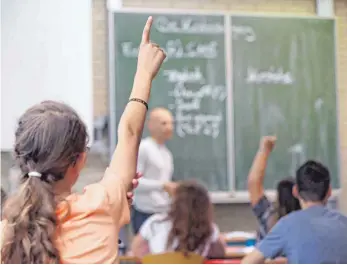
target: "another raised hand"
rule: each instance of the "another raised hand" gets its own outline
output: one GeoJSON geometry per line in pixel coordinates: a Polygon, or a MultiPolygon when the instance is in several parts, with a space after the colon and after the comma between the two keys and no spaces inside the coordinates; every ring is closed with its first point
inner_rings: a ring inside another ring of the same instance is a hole
{"type": "Polygon", "coordinates": [[[150,35],[151,27],[153,22],[153,18],[149,17],[147,21],[143,31],[141,43],[139,49],[137,69],[138,73],[145,74],[147,74],[150,79],[153,80],[160,68],[166,56],[163,50],[158,46],[160,45],[150,42],[150,35]]]}
{"type": "Polygon", "coordinates": [[[260,141],[259,150],[256,155],[254,159],[250,170],[248,176],[248,190],[250,197],[251,204],[254,208],[258,204],[260,200],[264,195],[264,177],[268,159],[275,145],[277,139],[276,136],[264,136],[260,141]]]}
{"type": "Polygon", "coordinates": [[[277,137],[275,136],[265,136],[261,139],[260,146],[260,150],[263,151],[270,153],[273,149],[276,143],[277,139],[277,137]]]}

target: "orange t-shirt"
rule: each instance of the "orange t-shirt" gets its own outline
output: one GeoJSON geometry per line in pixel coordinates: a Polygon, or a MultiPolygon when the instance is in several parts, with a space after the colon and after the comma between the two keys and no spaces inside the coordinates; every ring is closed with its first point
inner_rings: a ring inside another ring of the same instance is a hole
{"type": "Polygon", "coordinates": [[[100,182],[86,186],[82,194],[72,194],[65,198],[65,200],[59,204],[56,211],[59,224],[57,231],[56,245],[60,253],[61,259],[61,263],[103,263],[105,264],[118,263],[118,237],[120,228],[124,225],[130,222],[130,211],[126,195],[125,185],[123,184],[121,179],[113,174],[110,169],[106,169],[104,178],[100,182]]]}
{"type": "Polygon", "coordinates": [[[126,195],[125,187],[120,178],[116,176],[112,176],[113,173],[108,169],[106,169],[104,178],[98,183],[92,184],[86,187],[83,194],[72,194],[66,198],[66,201],[59,204],[56,211],[60,225],[57,231],[57,236],[56,245],[60,252],[62,263],[118,263],[118,237],[120,228],[124,225],[130,222],[130,211],[126,195]]]}

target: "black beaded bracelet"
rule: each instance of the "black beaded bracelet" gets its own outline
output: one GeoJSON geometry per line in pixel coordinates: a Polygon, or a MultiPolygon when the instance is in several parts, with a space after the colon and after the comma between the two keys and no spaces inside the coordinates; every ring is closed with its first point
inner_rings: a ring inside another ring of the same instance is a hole
{"type": "Polygon", "coordinates": [[[130,101],[128,102],[133,101],[138,102],[144,104],[147,110],[148,110],[148,106],[147,102],[144,101],[144,100],[137,98],[132,98],[128,100],[130,101]]]}

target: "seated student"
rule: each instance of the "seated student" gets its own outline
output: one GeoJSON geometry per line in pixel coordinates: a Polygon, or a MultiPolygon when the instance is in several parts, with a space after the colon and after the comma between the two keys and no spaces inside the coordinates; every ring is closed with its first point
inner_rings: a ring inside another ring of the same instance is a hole
{"type": "Polygon", "coordinates": [[[276,143],[276,137],[272,136],[266,136],[261,139],[259,149],[253,161],[253,163],[248,176],[248,191],[250,196],[250,200],[253,211],[259,222],[258,240],[262,240],[279,219],[288,214],[294,211],[301,209],[299,200],[293,196],[292,191],[294,184],[294,180],[290,178],[284,179],[279,182],[277,186],[277,200],[274,206],[270,201],[269,201],[264,192],[264,177],[268,159],[276,143]]]}
{"type": "Polygon", "coordinates": [[[152,82],[165,58],[164,52],[155,44],[150,42],[150,28],[153,20],[150,16],[144,29],[138,55],[137,70],[130,99],[121,117],[118,127],[118,142],[112,159],[102,178],[99,182],[87,186],[82,194],[72,193],[72,187],[76,182],[85,163],[87,154],[87,128],[76,112],[65,104],[53,101],[45,101],[30,108],[20,117],[15,135],[15,143],[14,150],[16,162],[21,171],[21,184],[17,192],[7,199],[0,233],[1,251],[1,263],[37,264],[74,263],[117,263],[118,237],[120,228],[131,220],[127,196],[137,184],[136,175],[136,167],[138,151],[145,119],[152,82]]]}
{"type": "Polygon", "coordinates": [[[194,182],[189,182],[185,181],[180,183],[175,192],[172,204],[168,214],[155,214],[145,221],[138,234],[134,239],[131,248],[132,254],[141,258],[148,253],[157,254],[167,252],[177,251],[185,253],[190,252],[195,252],[204,257],[223,257],[225,254],[224,244],[219,235],[219,229],[213,222],[213,211],[207,190],[202,186],[194,182]]]}
{"type": "Polygon", "coordinates": [[[296,211],[280,219],[264,239],[257,245],[255,250],[245,257],[242,262],[245,263],[262,263],[268,258],[275,258],[280,254],[284,254],[290,263],[309,263],[313,264],[328,263],[347,263],[347,217],[335,211],[328,209],[325,205],[331,193],[330,180],[330,175],[328,169],[320,163],[313,161],[308,161],[296,171],[296,184],[293,190],[294,195],[299,198],[302,210],[296,211]]]}

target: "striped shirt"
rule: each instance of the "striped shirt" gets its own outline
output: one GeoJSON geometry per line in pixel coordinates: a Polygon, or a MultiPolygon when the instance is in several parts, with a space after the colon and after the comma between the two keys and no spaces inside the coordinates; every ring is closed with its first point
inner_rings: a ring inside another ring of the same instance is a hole
{"type": "Polygon", "coordinates": [[[270,230],[275,223],[276,221],[276,212],[275,208],[265,195],[259,200],[259,201],[252,209],[259,223],[259,228],[257,233],[258,241],[262,240],[270,230]]]}

